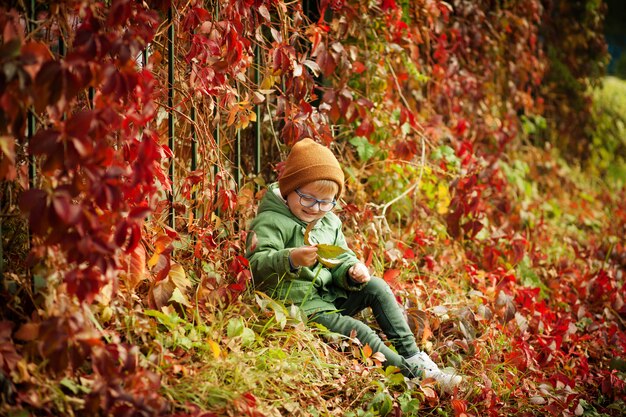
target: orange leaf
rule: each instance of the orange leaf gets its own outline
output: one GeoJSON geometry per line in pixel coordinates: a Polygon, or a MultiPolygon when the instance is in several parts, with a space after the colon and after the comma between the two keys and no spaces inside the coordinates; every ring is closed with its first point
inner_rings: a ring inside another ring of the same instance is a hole
{"type": "Polygon", "coordinates": [[[20,327],[20,329],[13,335],[16,339],[24,341],[29,341],[36,340],[39,335],[39,327],[40,327],[38,323],[34,323],[26,323],[20,327]]]}
{"type": "Polygon", "coordinates": [[[135,289],[138,284],[145,278],[146,262],[146,253],[144,247],[140,244],[131,252],[130,257],[130,261],[128,273],[127,278],[129,290],[135,289]]]}
{"type": "Polygon", "coordinates": [[[427,318],[423,321],[424,325],[422,337],[422,342],[423,344],[428,341],[428,340],[433,334],[433,333],[430,326],[428,318],[427,318]]]}
{"type": "Polygon", "coordinates": [[[461,417],[465,415],[466,415],[467,407],[467,401],[465,400],[457,399],[453,399],[451,402],[452,407],[455,413],[455,417],[461,417]]]}
{"type": "Polygon", "coordinates": [[[371,357],[373,352],[372,351],[371,347],[367,344],[363,347],[362,351],[363,353],[363,357],[366,359],[371,357]]]}
{"type": "Polygon", "coordinates": [[[436,392],[431,386],[421,385],[420,384],[420,389],[424,394],[427,401],[430,405],[435,405],[438,401],[438,396],[436,392]]]}

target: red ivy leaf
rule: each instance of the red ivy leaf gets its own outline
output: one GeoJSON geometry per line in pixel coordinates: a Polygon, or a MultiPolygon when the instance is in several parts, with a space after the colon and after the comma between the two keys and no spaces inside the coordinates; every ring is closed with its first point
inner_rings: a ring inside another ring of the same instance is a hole
{"type": "Polygon", "coordinates": [[[57,192],[53,195],[52,204],[54,211],[61,221],[67,225],[74,225],[78,223],[81,218],[82,214],[81,206],[73,203],[69,194],[63,191],[61,192],[57,192]]]}
{"type": "Polygon", "coordinates": [[[384,11],[391,10],[395,10],[397,7],[395,0],[382,0],[381,7],[382,10],[384,11]]]}

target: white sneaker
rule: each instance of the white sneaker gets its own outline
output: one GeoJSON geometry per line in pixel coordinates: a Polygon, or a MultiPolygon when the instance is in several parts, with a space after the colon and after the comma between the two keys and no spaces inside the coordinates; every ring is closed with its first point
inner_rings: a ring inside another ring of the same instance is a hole
{"type": "Polygon", "coordinates": [[[441,370],[431,359],[426,353],[422,351],[405,360],[411,365],[415,366],[424,371],[424,377],[435,379],[444,392],[450,393],[457,386],[462,382],[463,378],[459,375],[455,373],[449,373],[441,370]]]}

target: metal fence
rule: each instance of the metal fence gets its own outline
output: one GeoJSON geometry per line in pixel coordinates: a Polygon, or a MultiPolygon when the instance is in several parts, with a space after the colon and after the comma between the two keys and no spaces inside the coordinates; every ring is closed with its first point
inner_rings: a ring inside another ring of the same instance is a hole
{"type": "MultiPolygon", "coordinates": [[[[199,112],[196,104],[192,99],[188,114],[182,121],[176,109],[177,79],[176,67],[182,63],[176,53],[177,43],[176,25],[177,13],[176,7],[170,7],[167,14],[167,41],[165,45],[167,52],[164,65],[167,65],[167,101],[164,107],[167,112],[167,143],[174,155],[168,169],[169,180],[172,184],[172,190],[167,197],[169,206],[168,221],[170,227],[176,228],[175,200],[182,178],[176,178],[183,172],[194,171],[201,168],[214,179],[218,174],[219,169],[217,165],[209,169],[199,156],[199,143],[197,127],[199,112]],[[183,124],[190,141],[181,137],[183,124]]],[[[212,138],[220,153],[228,162],[232,183],[239,190],[246,175],[269,177],[271,173],[270,163],[276,160],[280,150],[274,138],[263,139],[263,125],[264,109],[259,103],[253,107],[257,122],[244,129],[236,129],[234,133],[232,127],[227,129],[223,124],[215,126],[212,132],[212,138]],[[228,144],[224,143],[228,135],[228,144]]],[[[28,32],[32,34],[38,30],[37,14],[42,8],[51,7],[46,3],[38,3],[34,0],[20,3],[28,32]]],[[[68,34],[60,32],[56,38],[50,37],[46,41],[57,59],[62,59],[66,55],[68,34]]],[[[251,67],[251,80],[258,85],[261,81],[260,69],[265,62],[259,47],[255,45],[254,63],[251,67]]],[[[29,110],[26,123],[26,137],[29,143],[37,131],[38,127],[37,115],[29,110]]],[[[37,162],[32,154],[28,156],[28,174],[30,187],[37,187],[38,181],[37,162]]],[[[0,218],[0,262],[0,276],[6,271],[4,251],[3,226],[5,215],[0,218]]],[[[138,65],[146,66],[153,47],[151,44],[138,59],[138,65]]],[[[316,12],[315,0],[304,0],[303,6],[307,14],[316,12]]],[[[91,86],[88,92],[88,105],[93,106],[95,91],[91,86]]],[[[214,6],[216,15],[219,7],[215,1],[214,6]]],[[[193,198],[197,198],[194,191],[193,198]]]]}

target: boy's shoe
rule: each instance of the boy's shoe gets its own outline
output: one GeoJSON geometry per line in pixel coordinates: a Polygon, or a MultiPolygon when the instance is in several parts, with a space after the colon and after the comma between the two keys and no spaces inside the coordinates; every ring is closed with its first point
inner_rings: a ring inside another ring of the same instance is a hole
{"type": "Polygon", "coordinates": [[[457,386],[463,381],[463,378],[459,375],[455,373],[449,373],[441,370],[431,359],[426,353],[422,351],[405,360],[409,365],[414,366],[421,370],[423,370],[425,378],[431,378],[435,379],[444,392],[450,393],[457,386]]]}

